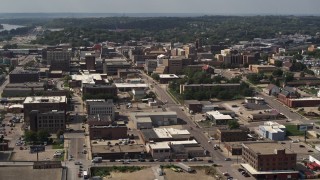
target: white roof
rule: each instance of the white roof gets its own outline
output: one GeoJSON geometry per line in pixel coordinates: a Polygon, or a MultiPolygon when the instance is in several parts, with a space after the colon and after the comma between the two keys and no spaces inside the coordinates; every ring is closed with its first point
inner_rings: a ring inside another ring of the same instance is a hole
{"type": "Polygon", "coordinates": [[[146,117],[155,116],[177,116],[177,113],[174,111],[166,111],[164,112],[143,112],[131,113],[136,117],[144,117],[148,116],[146,117]]]}
{"type": "Polygon", "coordinates": [[[148,86],[147,84],[139,83],[140,84],[125,83],[115,83],[115,86],[118,88],[147,88],[148,86]]]}
{"type": "Polygon", "coordinates": [[[95,84],[94,78],[96,80],[102,80],[101,74],[82,74],[80,75],[71,75],[72,80],[79,81],[83,82],[81,83],[84,84],[95,84]]]}
{"type": "Polygon", "coordinates": [[[29,103],[61,103],[66,102],[67,99],[66,96],[34,96],[30,97],[26,97],[25,102],[24,100],[24,104],[29,103]]]}
{"type": "Polygon", "coordinates": [[[169,147],[168,142],[159,142],[155,143],[149,144],[150,149],[170,149],[170,145],[169,147]]]}
{"type": "Polygon", "coordinates": [[[164,128],[153,128],[154,132],[156,133],[159,138],[172,138],[172,135],[164,128]]]}
{"type": "Polygon", "coordinates": [[[226,120],[233,119],[230,115],[226,115],[222,114],[218,111],[211,111],[207,112],[208,115],[213,117],[214,119],[219,120],[226,120]]]}
{"type": "Polygon", "coordinates": [[[23,108],[23,105],[21,104],[16,104],[12,105],[8,107],[9,109],[14,108],[23,108]]]}
{"type": "Polygon", "coordinates": [[[173,79],[179,78],[177,75],[173,74],[160,74],[159,77],[162,78],[175,78],[173,79]]]}
{"type": "Polygon", "coordinates": [[[172,135],[190,135],[190,134],[188,130],[184,130],[183,128],[183,130],[171,128],[164,128],[172,135]]]}
{"type": "Polygon", "coordinates": [[[188,140],[184,141],[171,141],[170,143],[174,145],[186,145],[197,144],[199,143],[195,140],[188,140]]]}
{"type": "Polygon", "coordinates": [[[249,173],[253,175],[262,174],[280,174],[287,173],[285,174],[290,173],[298,173],[298,171],[286,170],[281,170],[265,171],[258,171],[251,166],[252,165],[246,164],[241,164],[242,167],[246,169],[249,173]]]}
{"type": "Polygon", "coordinates": [[[136,122],[141,123],[152,123],[152,121],[150,117],[137,117],[136,120],[136,122]]]}
{"type": "Polygon", "coordinates": [[[285,126],[276,122],[270,121],[268,121],[264,123],[264,126],[271,126],[281,128],[285,128],[285,126]]]}

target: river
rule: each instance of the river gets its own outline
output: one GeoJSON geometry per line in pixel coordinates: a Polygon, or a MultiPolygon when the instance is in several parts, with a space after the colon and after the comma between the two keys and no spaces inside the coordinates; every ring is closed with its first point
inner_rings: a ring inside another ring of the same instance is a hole
{"type": "Polygon", "coordinates": [[[1,24],[3,25],[3,29],[0,29],[0,33],[2,31],[8,30],[9,31],[13,29],[22,28],[20,27],[24,27],[26,26],[17,25],[5,24],[1,24]]]}

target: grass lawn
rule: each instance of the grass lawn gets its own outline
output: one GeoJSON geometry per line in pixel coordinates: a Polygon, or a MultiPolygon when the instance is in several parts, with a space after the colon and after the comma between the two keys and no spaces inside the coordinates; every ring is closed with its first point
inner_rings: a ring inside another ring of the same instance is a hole
{"type": "Polygon", "coordinates": [[[56,142],[53,144],[52,145],[52,149],[63,149],[64,147],[64,143],[56,142]]]}
{"type": "Polygon", "coordinates": [[[169,94],[173,99],[173,100],[177,102],[177,100],[180,104],[184,104],[182,103],[183,101],[183,99],[180,94],[177,93],[169,89],[169,90],[166,91],[170,93],[169,94]]]}
{"type": "Polygon", "coordinates": [[[297,125],[288,125],[284,126],[286,127],[286,132],[287,136],[303,136],[304,134],[304,132],[303,131],[299,131],[297,125]]]}
{"type": "Polygon", "coordinates": [[[129,172],[133,172],[141,170],[145,168],[146,167],[132,166],[113,166],[111,167],[93,167],[92,166],[91,171],[94,176],[100,176],[102,177],[110,175],[111,172],[120,172],[124,173],[129,172]]]}
{"type": "Polygon", "coordinates": [[[212,122],[211,120],[205,120],[207,121],[202,121],[197,123],[202,127],[213,127],[211,126],[212,122]]]}

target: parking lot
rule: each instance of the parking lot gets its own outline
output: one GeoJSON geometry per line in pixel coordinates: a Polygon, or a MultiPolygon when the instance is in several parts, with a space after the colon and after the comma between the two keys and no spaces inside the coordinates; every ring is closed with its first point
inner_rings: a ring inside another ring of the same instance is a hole
{"type": "MultiPolygon", "coordinates": [[[[18,149],[13,152],[11,159],[13,161],[37,161],[37,153],[30,153],[30,149],[29,146],[25,146],[25,149],[23,150],[18,149]]],[[[38,159],[39,161],[48,160],[60,160],[60,158],[55,158],[53,157],[56,151],[58,151],[58,149],[53,149],[49,146],[46,146],[46,148],[44,152],[40,152],[38,153],[39,159],[38,159]]]]}

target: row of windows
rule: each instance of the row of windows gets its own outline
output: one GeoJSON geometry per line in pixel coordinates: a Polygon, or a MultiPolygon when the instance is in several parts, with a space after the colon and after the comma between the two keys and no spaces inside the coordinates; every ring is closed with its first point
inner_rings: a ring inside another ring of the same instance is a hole
{"type": "Polygon", "coordinates": [[[41,128],[41,127],[44,128],[57,127],[64,127],[64,124],[45,124],[43,125],[39,124],[38,127],[41,128]]]}
{"type": "Polygon", "coordinates": [[[62,119],[65,117],[63,116],[44,116],[42,117],[37,118],[39,119],[62,119]]]}
{"type": "Polygon", "coordinates": [[[154,153],[161,153],[166,152],[170,152],[170,150],[168,149],[164,149],[166,150],[154,150],[154,153]]]}
{"type": "Polygon", "coordinates": [[[63,123],[65,121],[63,120],[58,120],[52,121],[54,120],[50,120],[46,121],[48,120],[44,120],[42,121],[38,121],[39,124],[49,124],[47,123],[51,124],[55,123],[55,124],[59,123],[63,123]]]}

